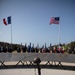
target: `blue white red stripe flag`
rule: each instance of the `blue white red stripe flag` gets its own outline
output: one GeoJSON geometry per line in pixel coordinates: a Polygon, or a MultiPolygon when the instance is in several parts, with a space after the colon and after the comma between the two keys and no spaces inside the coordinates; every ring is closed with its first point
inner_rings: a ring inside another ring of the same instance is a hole
{"type": "Polygon", "coordinates": [[[3,18],[3,21],[4,25],[8,26],[6,25],[11,24],[11,16],[10,16],[6,18],[3,18]]]}
{"type": "Polygon", "coordinates": [[[51,17],[50,20],[50,25],[53,24],[59,24],[59,19],[60,21],[59,17],[51,17]]]}

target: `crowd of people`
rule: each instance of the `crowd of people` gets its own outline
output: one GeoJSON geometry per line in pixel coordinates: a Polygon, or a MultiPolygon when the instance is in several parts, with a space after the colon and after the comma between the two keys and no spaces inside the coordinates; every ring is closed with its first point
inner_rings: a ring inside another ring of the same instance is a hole
{"type": "MultiPolygon", "coordinates": [[[[10,52],[17,51],[18,53],[22,52],[26,53],[25,52],[31,53],[29,52],[36,53],[65,53],[65,49],[64,46],[53,46],[47,47],[43,45],[40,49],[38,46],[34,47],[34,43],[32,47],[30,42],[30,45],[27,46],[25,43],[25,46],[16,46],[18,47],[14,50],[14,49],[11,45],[9,46],[0,46],[0,53],[3,52],[7,52],[12,53],[10,52]]],[[[68,52],[69,54],[73,53],[71,54],[75,54],[75,47],[73,50],[69,49],[68,52]]]]}
{"type": "Polygon", "coordinates": [[[13,47],[11,46],[7,47],[9,46],[3,47],[5,46],[0,46],[0,52],[5,52],[3,53],[8,52],[12,52],[13,51],[13,47]]]}

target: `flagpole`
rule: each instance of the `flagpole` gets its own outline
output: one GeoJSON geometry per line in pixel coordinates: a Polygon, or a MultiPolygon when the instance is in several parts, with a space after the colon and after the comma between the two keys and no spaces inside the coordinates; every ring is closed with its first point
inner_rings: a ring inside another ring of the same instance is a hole
{"type": "MultiPolygon", "coordinates": [[[[58,45],[60,45],[60,24],[57,26],[59,26],[58,29],[58,45]]],[[[59,16],[59,18],[60,18],[60,17],[59,16]]]]}
{"type": "MultiPolygon", "coordinates": [[[[12,20],[11,22],[11,45],[12,43],[12,20]]],[[[11,17],[12,19],[12,16],[11,17]]]]}
{"type": "Polygon", "coordinates": [[[60,43],[60,26],[59,22],[60,20],[60,16],[58,17],[51,17],[50,22],[50,24],[58,24],[59,28],[58,26],[58,46],[60,43]]]}

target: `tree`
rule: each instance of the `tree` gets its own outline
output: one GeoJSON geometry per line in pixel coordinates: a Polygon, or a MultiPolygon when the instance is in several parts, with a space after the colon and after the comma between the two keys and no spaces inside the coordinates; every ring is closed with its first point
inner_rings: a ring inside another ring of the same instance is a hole
{"type": "Polygon", "coordinates": [[[70,43],[70,48],[73,50],[75,47],[75,41],[70,43]]]}

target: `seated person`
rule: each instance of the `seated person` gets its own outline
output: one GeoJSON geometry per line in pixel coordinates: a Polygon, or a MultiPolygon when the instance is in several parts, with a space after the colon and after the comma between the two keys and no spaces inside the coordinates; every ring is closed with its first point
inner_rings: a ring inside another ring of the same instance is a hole
{"type": "Polygon", "coordinates": [[[27,50],[27,46],[26,45],[22,48],[23,52],[26,52],[27,50]]]}
{"type": "Polygon", "coordinates": [[[8,48],[8,52],[10,52],[10,54],[13,50],[12,46],[9,46],[8,48]]]}
{"type": "Polygon", "coordinates": [[[21,52],[21,50],[19,46],[17,49],[17,52],[21,52]]]}

